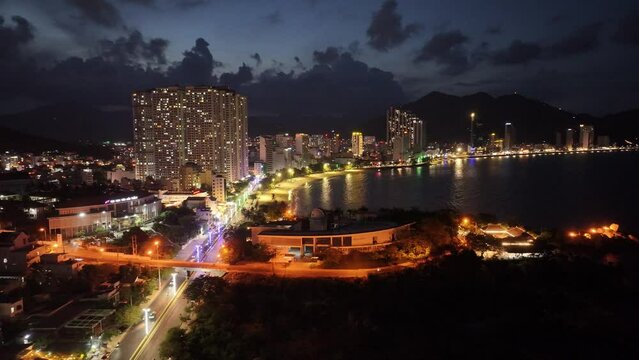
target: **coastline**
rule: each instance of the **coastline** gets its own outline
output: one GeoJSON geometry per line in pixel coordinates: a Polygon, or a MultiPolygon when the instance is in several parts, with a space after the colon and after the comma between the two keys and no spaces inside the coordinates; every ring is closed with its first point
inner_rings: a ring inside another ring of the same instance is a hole
{"type": "Polygon", "coordinates": [[[284,201],[288,202],[290,199],[290,194],[295,190],[305,185],[310,182],[332,177],[345,175],[349,173],[355,173],[373,169],[370,169],[357,169],[333,171],[315,174],[311,174],[300,177],[291,178],[280,182],[273,188],[259,193],[257,200],[260,204],[267,204],[273,201],[284,201]]]}

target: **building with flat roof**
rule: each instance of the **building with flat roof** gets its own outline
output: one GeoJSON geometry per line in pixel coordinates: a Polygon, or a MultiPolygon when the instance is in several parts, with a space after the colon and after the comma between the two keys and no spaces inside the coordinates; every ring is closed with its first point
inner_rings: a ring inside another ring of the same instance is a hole
{"type": "Polygon", "coordinates": [[[49,238],[54,239],[59,233],[64,240],[84,234],[90,234],[101,229],[107,230],[114,229],[120,230],[154,218],[160,214],[162,203],[155,195],[144,192],[125,192],[116,194],[102,195],[72,199],[62,203],[56,208],[58,214],[48,218],[49,226],[49,238]]]}
{"type": "Polygon", "coordinates": [[[311,213],[308,230],[303,230],[296,225],[278,223],[270,225],[251,227],[251,240],[273,247],[279,253],[291,253],[301,256],[314,256],[329,248],[333,248],[346,253],[353,250],[366,252],[378,250],[401,238],[409,232],[413,223],[401,225],[389,222],[376,222],[358,223],[342,226],[331,226],[327,220],[327,213],[321,209],[314,209],[311,213]]]}

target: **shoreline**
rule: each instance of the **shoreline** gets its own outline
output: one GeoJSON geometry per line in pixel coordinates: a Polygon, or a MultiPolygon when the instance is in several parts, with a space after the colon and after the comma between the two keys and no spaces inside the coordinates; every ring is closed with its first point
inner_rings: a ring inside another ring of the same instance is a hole
{"type": "Polygon", "coordinates": [[[265,192],[260,191],[257,200],[259,204],[267,204],[276,201],[283,201],[288,202],[291,200],[292,192],[297,189],[304,186],[310,182],[332,177],[345,175],[349,173],[354,173],[372,170],[372,169],[357,169],[333,171],[315,174],[311,174],[300,177],[291,178],[280,182],[273,188],[265,192]]]}

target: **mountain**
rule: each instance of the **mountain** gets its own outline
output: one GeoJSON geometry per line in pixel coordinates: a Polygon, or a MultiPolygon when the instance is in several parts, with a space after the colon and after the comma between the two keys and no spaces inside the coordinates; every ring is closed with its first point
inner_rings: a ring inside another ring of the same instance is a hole
{"type": "Polygon", "coordinates": [[[130,109],[105,110],[77,103],[61,103],[53,105],[48,105],[24,112],[0,116],[0,125],[29,134],[69,142],[75,142],[79,140],[97,142],[107,140],[124,141],[132,139],[132,122],[130,109]]]}
{"type": "Polygon", "coordinates": [[[78,153],[84,155],[94,156],[107,159],[112,157],[113,153],[110,149],[100,146],[65,142],[23,133],[19,131],[0,126],[0,152],[9,151],[28,152],[37,154],[46,151],[69,151],[78,153]]]}
{"type": "Polygon", "coordinates": [[[479,138],[494,132],[501,138],[504,134],[504,123],[511,122],[516,130],[516,142],[538,143],[545,142],[554,143],[555,132],[560,131],[563,137],[567,128],[578,128],[580,123],[594,125],[596,135],[609,135],[613,141],[621,142],[631,136],[639,136],[639,109],[602,117],[596,117],[585,114],[574,114],[539,101],[516,94],[494,97],[485,93],[478,93],[466,96],[455,96],[437,92],[433,92],[415,101],[401,106],[413,112],[426,121],[427,142],[467,142],[469,138],[470,113],[476,113],[475,132],[479,138]]]}

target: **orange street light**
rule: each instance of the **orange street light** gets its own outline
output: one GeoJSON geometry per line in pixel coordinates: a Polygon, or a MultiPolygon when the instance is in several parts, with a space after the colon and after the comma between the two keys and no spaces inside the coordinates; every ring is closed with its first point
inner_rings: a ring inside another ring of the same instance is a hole
{"type": "Polygon", "coordinates": [[[592,228],[591,227],[590,232],[593,234],[597,233],[597,229],[596,228],[592,228]]]}
{"type": "Polygon", "coordinates": [[[159,241],[156,240],[154,243],[157,247],[159,245],[159,241]]]}
{"type": "Polygon", "coordinates": [[[464,225],[468,225],[470,223],[470,219],[468,217],[464,217],[462,220],[462,224],[464,225]]]}
{"type": "Polygon", "coordinates": [[[99,251],[103,253],[105,250],[104,248],[100,248],[99,251]]]}
{"type": "Polygon", "coordinates": [[[149,256],[152,254],[152,250],[148,250],[147,252],[147,256],[148,254],[149,256]]]}

